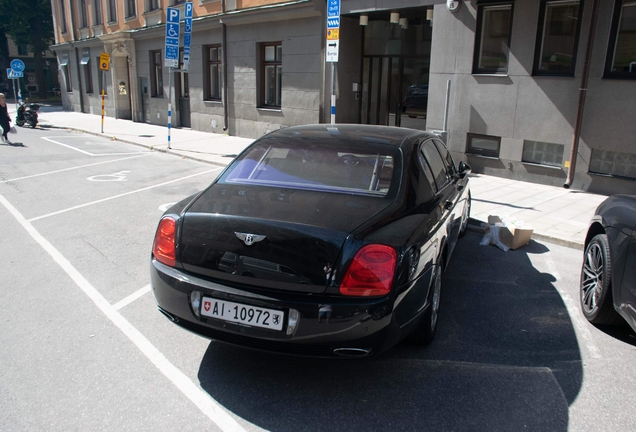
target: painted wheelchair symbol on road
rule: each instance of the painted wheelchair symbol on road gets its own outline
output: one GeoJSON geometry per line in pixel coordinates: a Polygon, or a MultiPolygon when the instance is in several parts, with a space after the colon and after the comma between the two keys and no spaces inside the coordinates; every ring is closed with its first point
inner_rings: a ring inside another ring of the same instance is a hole
{"type": "Polygon", "coordinates": [[[127,181],[126,176],[126,174],[132,172],[130,171],[121,171],[116,173],[110,174],[105,174],[92,176],[87,178],[87,180],[92,181],[99,181],[97,182],[106,181],[127,181]]]}

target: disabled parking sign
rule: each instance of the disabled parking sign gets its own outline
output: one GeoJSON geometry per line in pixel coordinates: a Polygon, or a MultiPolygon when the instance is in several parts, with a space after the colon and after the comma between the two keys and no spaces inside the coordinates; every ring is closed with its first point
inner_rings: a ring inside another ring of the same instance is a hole
{"type": "Polygon", "coordinates": [[[180,10],[176,8],[168,7],[166,14],[166,26],[164,66],[167,67],[177,68],[179,65],[179,47],[180,25],[179,23],[180,19],[180,10]]]}

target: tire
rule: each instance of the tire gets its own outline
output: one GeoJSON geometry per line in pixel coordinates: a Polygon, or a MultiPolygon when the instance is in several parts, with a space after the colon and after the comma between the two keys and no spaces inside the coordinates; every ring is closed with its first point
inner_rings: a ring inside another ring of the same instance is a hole
{"type": "Polygon", "coordinates": [[[16,125],[21,127],[24,126],[25,123],[24,120],[16,120],[16,125]]]}
{"type": "Polygon", "coordinates": [[[442,287],[442,280],[443,264],[440,260],[435,266],[433,279],[431,287],[432,288],[431,299],[429,306],[424,314],[421,321],[413,331],[409,337],[409,341],[418,345],[427,345],[431,343],[435,336],[439,319],[439,310],[442,287]]]}
{"type": "Polygon", "coordinates": [[[462,217],[461,225],[460,230],[458,236],[459,238],[464,237],[467,231],[468,220],[469,220],[471,210],[472,202],[471,195],[469,191],[468,195],[467,200],[462,217]]]}
{"type": "Polygon", "coordinates": [[[584,260],[581,271],[580,286],[580,301],[583,314],[590,323],[598,325],[614,325],[621,324],[622,320],[614,308],[613,301],[611,279],[611,261],[609,244],[607,234],[597,234],[590,242],[585,249],[584,260]]]}
{"type": "Polygon", "coordinates": [[[28,121],[29,125],[33,128],[35,128],[37,124],[37,119],[29,119],[28,121]]]}

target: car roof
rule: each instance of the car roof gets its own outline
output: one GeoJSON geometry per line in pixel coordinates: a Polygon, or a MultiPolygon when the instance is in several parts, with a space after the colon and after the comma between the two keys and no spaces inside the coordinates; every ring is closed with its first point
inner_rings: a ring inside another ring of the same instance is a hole
{"type": "Polygon", "coordinates": [[[403,128],[386,126],[351,124],[316,124],[312,125],[295,126],[277,130],[263,137],[263,139],[272,138],[297,138],[329,140],[340,141],[371,142],[399,147],[404,143],[410,141],[409,138],[417,136],[427,137],[437,137],[433,133],[418,130],[403,128]]]}

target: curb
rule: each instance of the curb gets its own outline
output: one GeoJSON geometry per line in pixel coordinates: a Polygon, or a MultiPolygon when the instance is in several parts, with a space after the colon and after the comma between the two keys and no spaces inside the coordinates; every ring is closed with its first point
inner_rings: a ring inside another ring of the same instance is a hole
{"type": "MultiPolygon", "coordinates": [[[[115,138],[115,141],[133,145],[153,151],[161,152],[167,154],[200,162],[222,167],[228,166],[223,164],[216,162],[203,159],[170,151],[170,149],[163,149],[148,145],[142,144],[132,141],[124,139],[115,138]]],[[[103,134],[76,128],[64,126],[58,126],[47,124],[39,124],[39,128],[58,129],[84,133],[95,136],[105,138],[112,138],[105,134],[103,134]]]]}
{"type": "MultiPolygon", "coordinates": [[[[584,243],[557,237],[536,232],[532,232],[531,240],[546,242],[557,245],[583,251],[584,249],[584,243]]],[[[469,231],[481,234],[485,233],[486,222],[478,220],[473,218],[469,218],[467,228],[469,231]]]]}

